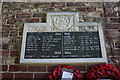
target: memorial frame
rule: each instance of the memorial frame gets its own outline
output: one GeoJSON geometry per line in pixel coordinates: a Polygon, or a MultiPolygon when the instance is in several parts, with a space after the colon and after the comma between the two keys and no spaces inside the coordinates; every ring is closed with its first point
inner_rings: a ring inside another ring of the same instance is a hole
{"type": "Polygon", "coordinates": [[[31,63],[36,64],[34,63],[47,64],[73,64],[78,63],[76,64],[81,63],[107,63],[107,58],[105,46],[104,37],[102,28],[102,24],[100,23],[88,22],[84,22],[82,23],[78,23],[77,26],[82,25],[82,26],[85,25],[86,27],[86,25],[90,26],[91,25],[99,27],[97,28],[98,30],[100,41],[101,50],[102,58],[75,58],[77,59],[73,58],[69,58],[65,59],[66,58],[62,59],[63,58],[59,59],[55,58],[57,59],[26,59],[24,58],[25,54],[25,47],[26,39],[26,35],[28,31],[28,28],[31,26],[35,27],[33,26],[39,26],[39,27],[43,26],[47,26],[49,24],[43,23],[24,23],[24,28],[22,40],[22,46],[21,50],[20,63],[26,63],[24,64],[29,63],[31,63]]]}

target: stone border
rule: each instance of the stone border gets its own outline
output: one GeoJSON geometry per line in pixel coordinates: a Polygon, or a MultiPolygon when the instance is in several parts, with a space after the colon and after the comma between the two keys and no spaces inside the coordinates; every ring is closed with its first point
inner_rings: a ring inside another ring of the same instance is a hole
{"type": "Polygon", "coordinates": [[[101,47],[102,58],[80,58],[74,59],[76,58],[64,59],[60,58],[62,59],[24,59],[24,57],[25,53],[24,55],[25,49],[26,35],[28,31],[29,26],[33,26],[41,24],[42,23],[25,23],[24,26],[23,36],[21,52],[20,61],[21,64],[37,64],[35,63],[40,64],[76,64],[80,63],[78,64],[85,63],[107,63],[107,58],[106,51],[105,47],[104,38],[102,27],[102,24],[93,22],[94,23],[84,22],[82,23],[77,24],[80,25],[86,25],[84,26],[91,25],[98,26],[98,31],[100,39],[100,43],[101,47]]]}
{"type": "Polygon", "coordinates": [[[3,0],[3,2],[119,2],[119,0],[3,0]]]}

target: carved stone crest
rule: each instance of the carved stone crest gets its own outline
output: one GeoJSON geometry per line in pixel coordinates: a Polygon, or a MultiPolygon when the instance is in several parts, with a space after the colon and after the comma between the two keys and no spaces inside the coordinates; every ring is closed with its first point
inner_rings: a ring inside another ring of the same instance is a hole
{"type": "Polygon", "coordinates": [[[64,30],[66,31],[71,29],[70,28],[74,27],[75,23],[74,22],[74,18],[71,14],[71,16],[66,16],[62,15],[64,16],[51,16],[51,21],[52,25],[54,28],[55,31],[56,29],[61,31],[65,31],[64,30]]]}
{"type": "Polygon", "coordinates": [[[47,23],[50,24],[51,31],[74,31],[75,26],[76,28],[76,22],[77,24],[79,20],[77,12],[70,12],[72,13],[64,12],[60,13],[62,12],[59,13],[57,12],[55,13],[48,13],[47,16],[47,23]]]}

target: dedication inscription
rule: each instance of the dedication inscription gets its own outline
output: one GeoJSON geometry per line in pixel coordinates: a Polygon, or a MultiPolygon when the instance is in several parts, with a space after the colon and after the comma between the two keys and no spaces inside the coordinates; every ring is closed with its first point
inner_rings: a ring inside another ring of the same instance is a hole
{"type": "Polygon", "coordinates": [[[51,58],[100,58],[102,57],[101,54],[99,37],[98,32],[28,32],[27,35],[26,42],[27,40],[26,44],[25,53],[25,58],[27,59],[31,58],[30,59],[34,58],[32,59],[51,58]]]}
{"type": "Polygon", "coordinates": [[[54,12],[52,13],[47,13],[47,23],[25,23],[24,26],[23,36],[21,52],[20,61],[20,63],[59,63],[63,64],[70,63],[103,63],[107,62],[107,59],[105,47],[103,33],[102,29],[102,25],[99,23],[92,22],[92,23],[87,22],[81,23],[79,23],[79,17],[77,12],[54,12]]]}

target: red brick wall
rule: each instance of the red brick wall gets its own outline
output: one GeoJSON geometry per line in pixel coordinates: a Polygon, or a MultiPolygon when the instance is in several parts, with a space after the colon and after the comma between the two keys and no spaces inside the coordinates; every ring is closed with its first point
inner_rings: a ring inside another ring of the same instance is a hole
{"type": "MultiPolygon", "coordinates": [[[[104,3],[104,5],[103,7],[103,3],[83,3],[77,2],[79,3],[69,2],[49,3],[18,3],[10,2],[12,3],[5,2],[7,3],[3,3],[2,16],[2,32],[0,32],[1,33],[2,33],[3,44],[1,44],[2,46],[2,74],[3,80],[5,79],[3,78],[8,78],[12,80],[14,77],[14,80],[15,80],[18,78],[28,78],[36,80],[39,78],[43,80],[43,78],[45,78],[54,67],[56,65],[50,66],[43,65],[45,66],[39,65],[20,65],[19,62],[20,50],[22,35],[23,27],[23,23],[38,23],[40,22],[45,23],[46,21],[46,14],[47,12],[62,11],[75,11],[79,12],[80,23],[81,22],[100,22],[103,24],[103,28],[104,32],[105,42],[108,58],[108,63],[116,67],[117,66],[115,63],[116,61],[119,66],[120,64],[120,20],[120,13],[117,9],[119,6],[120,8],[120,3],[116,2],[117,3],[104,3]],[[114,53],[115,59],[113,56],[110,49],[110,44],[112,45],[113,55],[114,53]],[[109,45],[109,38],[111,39],[110,43],[109,45]],[[109,35],[108,33],[109,31],[109,35]]],[[[84,76],[85,74],[89,68],[95,65],[95,64],[88,65],[82,64],[78,64],[80,65],[74,65],[74,68],[78,69],[84,76]]],[[[120,65],[119,68],[120,70],[120,65]]]]}

